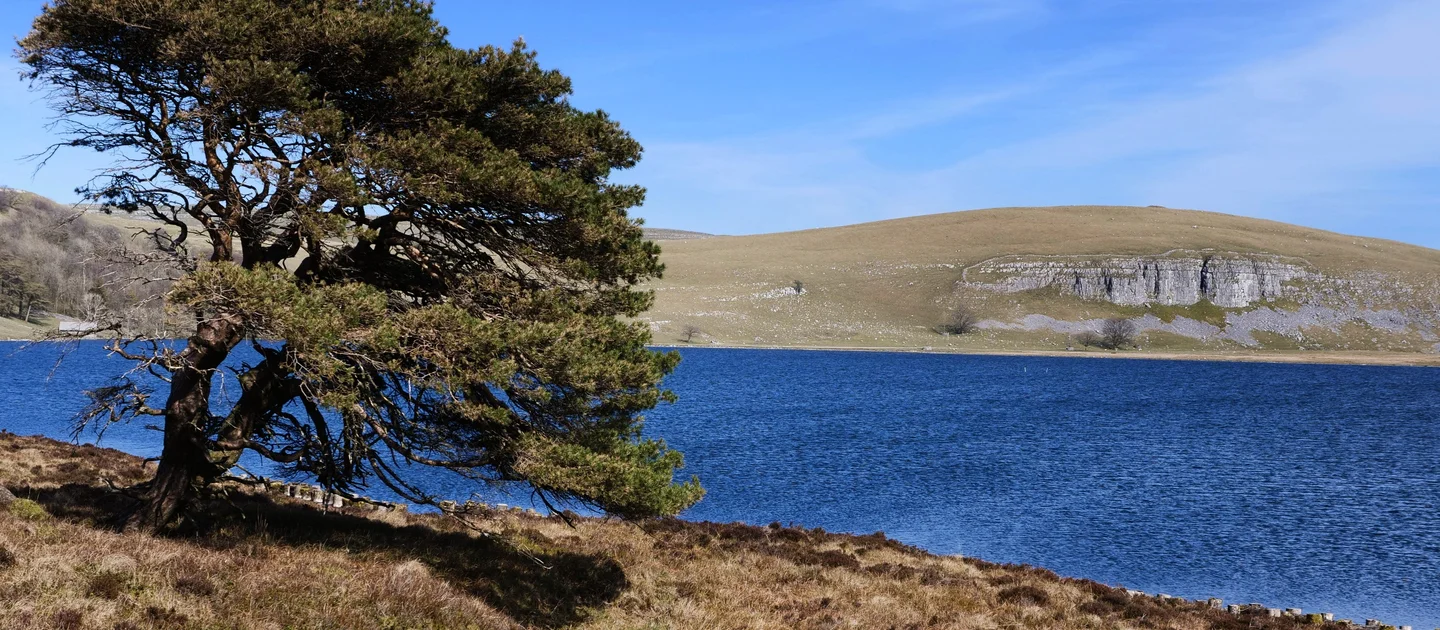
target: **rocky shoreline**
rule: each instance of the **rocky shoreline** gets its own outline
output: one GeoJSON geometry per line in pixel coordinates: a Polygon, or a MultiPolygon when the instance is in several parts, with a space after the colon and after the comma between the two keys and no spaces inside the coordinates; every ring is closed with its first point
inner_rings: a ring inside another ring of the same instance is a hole
{"type": "MultiPolygon", "coordinates": [[[[1196,603],[1204,604],[1214,609],[1222,609],[1229,613],[1239,616],[1258,616],[1274,618],[1292,618],[1316,625],[1327,623],[1333,623],[1352,628],[1372,628],[1376,630],[1413,630],[1412,626],[1406,625],[1397,626],[1384,623],[1377,619],[1365,619],[1363,623],[1358,623],[1350,619],[1336,619],[1332,612],[1306,613],[1301,608],[1275,608],[1256,603],[1226,605],[1221,598],[1209,598],[1204,600],[1195,600],[1196,603]]],[[[1148,597],[1163,601],[1185,601],[1184,599],[1166,594],[1153,594],[1127,589],[1126,594],[1134,598],[1148,597]]]]}

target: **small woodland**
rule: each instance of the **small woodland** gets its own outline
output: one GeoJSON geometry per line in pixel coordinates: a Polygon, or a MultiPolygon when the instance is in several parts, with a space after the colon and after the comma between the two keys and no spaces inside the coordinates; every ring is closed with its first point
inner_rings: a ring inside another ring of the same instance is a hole
{"type": "Polygon", "coordinates": [[[93,220],[80,209],[22,191],[0,188],[0,316],[31,324],[52,324],[55,314],[91,322],[119,316],[125,326],[161,335],[166,327],[162,298],[170,284],[164,271],[147,264],[144,252],[150,249],[144,241],[116,227],[93,220]]]}

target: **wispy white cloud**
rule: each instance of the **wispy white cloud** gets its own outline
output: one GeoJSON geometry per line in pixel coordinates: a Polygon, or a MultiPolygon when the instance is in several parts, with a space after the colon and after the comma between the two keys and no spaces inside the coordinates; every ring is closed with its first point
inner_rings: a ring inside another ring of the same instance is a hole
{"type": "MultiPolygon", "coordinates": [[[[1173,85],[1166,92],[1074,104],[1085,113],[1059,132],[984,148],[947,166],[925,170],[884,169],[865,156],[860,140],[958,117],[989,107],[1064,97],[1064,83],[1034,78],[991,92],[902,103],[896,109],[791,134],[718,143],[652,143],[644,181],[651,184],[654,214],[663,223],[668,207],[682,207],[691,227],[705,228],[705,211],[722,212],[732,226],[737,214],[753,213],[756,232],[985,206],[1075,203],[1157,203],[1304,221],[1326,227],[1327,216],[1366,214],[1383,222],[1388,209],[1345,207],[1398,171],[1440,167],[1440,45],[1440,4],[1423,0],[1371,4],[1375,13],[1282,53],[1243,64],[1202,81],[1173,85]],[[703,190],[709,197],[682,199],[682,190],[703,190]]],[[[1440,196],[1440,182],[1412,191],[1419,201],[1440,196]]],[[[1432,234],[1409,235],[1412,241],[1440,242],[1439,220],[1432,234]]],[[[1405,193],[1384,196],[1403,206],[1405,193]]]]}
{"type": "Polygon", "coordinates": [[[982,153],[937,174],[972,181],[997,172],[1067,173],[1115,170],[1149,161],[1149,168],[1136,168],[1134,177],[1117,177],[1111,199],[1136,203],[1146,201],[1289,219],[1334,209],[1314,206],[1316,199],[1344,192],[1391,170],[1440,165],[1440,68],[1430,61],[1440,57],[1440,6],[1432,2],[1405,2],[1302,49],[1273,59],[1260,61],[1206,82],[1191,94],[1112,104],[1103,120],[1063,133],[982,153]]]}
{"type": "Polygon", "coordinates": [[[894,29],[916,36],[1039,18],[1048,13],[1048,0],[808,0],[800,2],[723,3],[712,6],[697,4],[661,17],[663,28],[634,33],[626,46],[610,47],[586,62],[615,71],[688,59],[711,58],[737,52],[788,51],[829,38],[863,39],[864,34],[894,29]]]}
{"type": "Polygon", "coordinates": [[[1156,194],[1191,200],[1197,204],[1260,211],[1267,205],[1306,199],[1363,185],[1366,180],[1393,170],[1440,165],[1440,67],[1433,62],[1440,57],[1440,3],[1409,2],[1294,55],[1255,66],[1221,80],[1203,97],[1170,104],[1161,110],[1172,126],[1191,113],[1214,112],[1190,127],[1190,143],[1206,150],[1145,186],[1156,194]]]}

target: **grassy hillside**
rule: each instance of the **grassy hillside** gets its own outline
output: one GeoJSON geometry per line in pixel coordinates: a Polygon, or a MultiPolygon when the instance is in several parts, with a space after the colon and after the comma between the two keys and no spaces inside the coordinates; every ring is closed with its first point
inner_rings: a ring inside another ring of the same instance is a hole
{"type": "Polygon", "coordinates": [[[0,483],[22,499],[0,509],[0,627],[125,630],[373,628],[396,629],[560,628],[603,629],[1039,628],[1153,629],[1345,627],[1300,618],[1272,617],[1262,609],[1233,614],[1200,603],[1142,595],[1029,567],[998,565],[975,559],[931,555],[880,536],[849,536],[796,527],[693,523],[671,519],[632,523],[578,517],[573,528],[558,518],[485,508],[459,518],[351,508],[327,511],[272,493],[231,488],[227,497],[208,502],[189,524],[168,538],[118,534],[109,525],[130,501],[108,486],[135,483],[147,475],[139,459],[115,451],[0,433],[0,483]]]}
{"type": "Polygon", "coordinates": [[[647,228],[643,230],[646,239],[657,241],[686,240],[711,238],[715,235],[704,233],[691,231],[660,228],[647,228]]]}
{"type": "MultiPolygon", "coordinates": [[[[1151,323],[1187,320],[1225,327],[1228,320],[1262,307],[1278,311],[1292,320],[1282,325],[1252,317],[1253,334],[1206,336],[1149,328],[1135,340],[1146,354],[1295,357],[1317,360],[1353,360],[1412,363],[1440,358],[1440,251],[1392,241],[1349,236],[1294,225],[1209,212],[1160,208],[1076,206],[1072,207],[991,209],[924,216],[843,227],[741,237],[720,236],[646,227],[646,236],[662,242],[666,276],[650,285],[658,292],[654,309],[642,317],[650,323],[657,342],[764,346],[922,348],[944,351],[1067,352],[1074,346],[1075,326],[1109,317],[1151,318],[1151,323]],[[1376,327],[1371,319],[1300,312],[1307,304],[1284,300],[1225,310],[1206,303],[1189,306],[1123,306],[1058,294],[1054,289],[1002,294],[961,284],[966,268],[999,257],[1156,255],[1175,251],[1283,255],[1337,282],[1385,288],[1380,292],[1325,304],[1343,309],[1368,308],[1402,315],[1412,323],[1403,329],[1376,327]],[[934,330],[957,305],[964,305],[992,324],[974,334],[943,337],[934,330]]],[[[83,220],[139,246],[132,234],[159,225],[139,216],[90,213],[83,220]]],[[[29,328],[7,327],[0,336],[22,337],[29,328]]]]}
{"type": "Polygon", "coordinates": [[[38,317],[32,322],[25,322],[18,318],[8,317],[0,317],[0,339],[34,339],[40,337],[53,328],[53,326],[46,326],[47,320],[38,317]]]}
{"type": "MultiPolygon", "coordinates": [[[[1337,278],[1376,273],[1396,282],[1433,287],[1440,269],[1440,251],[1392,241],[1349,236],[1270,221],[1207,212],[1158,208],[1078,206],[1041,208],[1007,208],[950,213],[815,230],[664,243],[662,258],[668,267],[664,279],[654,283],[658,301],[649,318],[660,342],[675,343],[686,325],[703,329],[702,342],[759,345],[894,346],[960,349],[1065,349],[1065,334],[1000,330],[945,339],[931,330],[958,300],[967,300],[985,317],[1007,322],[1035,313],[1071,320],[1152,313],[1168,321],[1178,314],[1202,321],[1215,315],[1194,307],[1125,307],[1052,295],[1042,291],[1013,294],[962,295],[956,288],[966,267],[1000,256],[1153,255],[1177,249],[1270,254],[1301,258],[1316,270],[1337,278]],[[803,294],[792,289],[796,279],[803,283],[803,294]]],[[[1420,338],[1370,340],[1367,331],[1357,331],[1354,346],[1346,339],[1316,342],[1317,346],[1358,350],[1428,350],[1430,345],[1420,338]]],[[[1157,332],[1147,339],[1150,349],[1236,351],[1234,344],[1170,338],[1157,332]]],[[[1417,301],[1408,307],[1433,310],[1433,302],[1417,301]]]]}

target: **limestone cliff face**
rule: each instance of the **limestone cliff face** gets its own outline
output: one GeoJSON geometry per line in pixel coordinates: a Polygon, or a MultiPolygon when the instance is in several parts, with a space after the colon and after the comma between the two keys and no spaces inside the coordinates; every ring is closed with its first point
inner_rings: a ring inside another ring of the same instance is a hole
{"type": "Polygon", "coordinates": [[[1286,282],[1317,277],[1300,261],[1275,256],[1201,252],[1169,252],[1153,256],[1065,257],[1006,257],[987,260],[965,270],[963,282],[972,287],[1010,293],[1051,287],[1087,299],[1103,300],[1124,305],[1158,304],[1169,305],[1191,305],[1205,299],[1221,307],[1243,307],[1287,294],[1286,282]]]}

